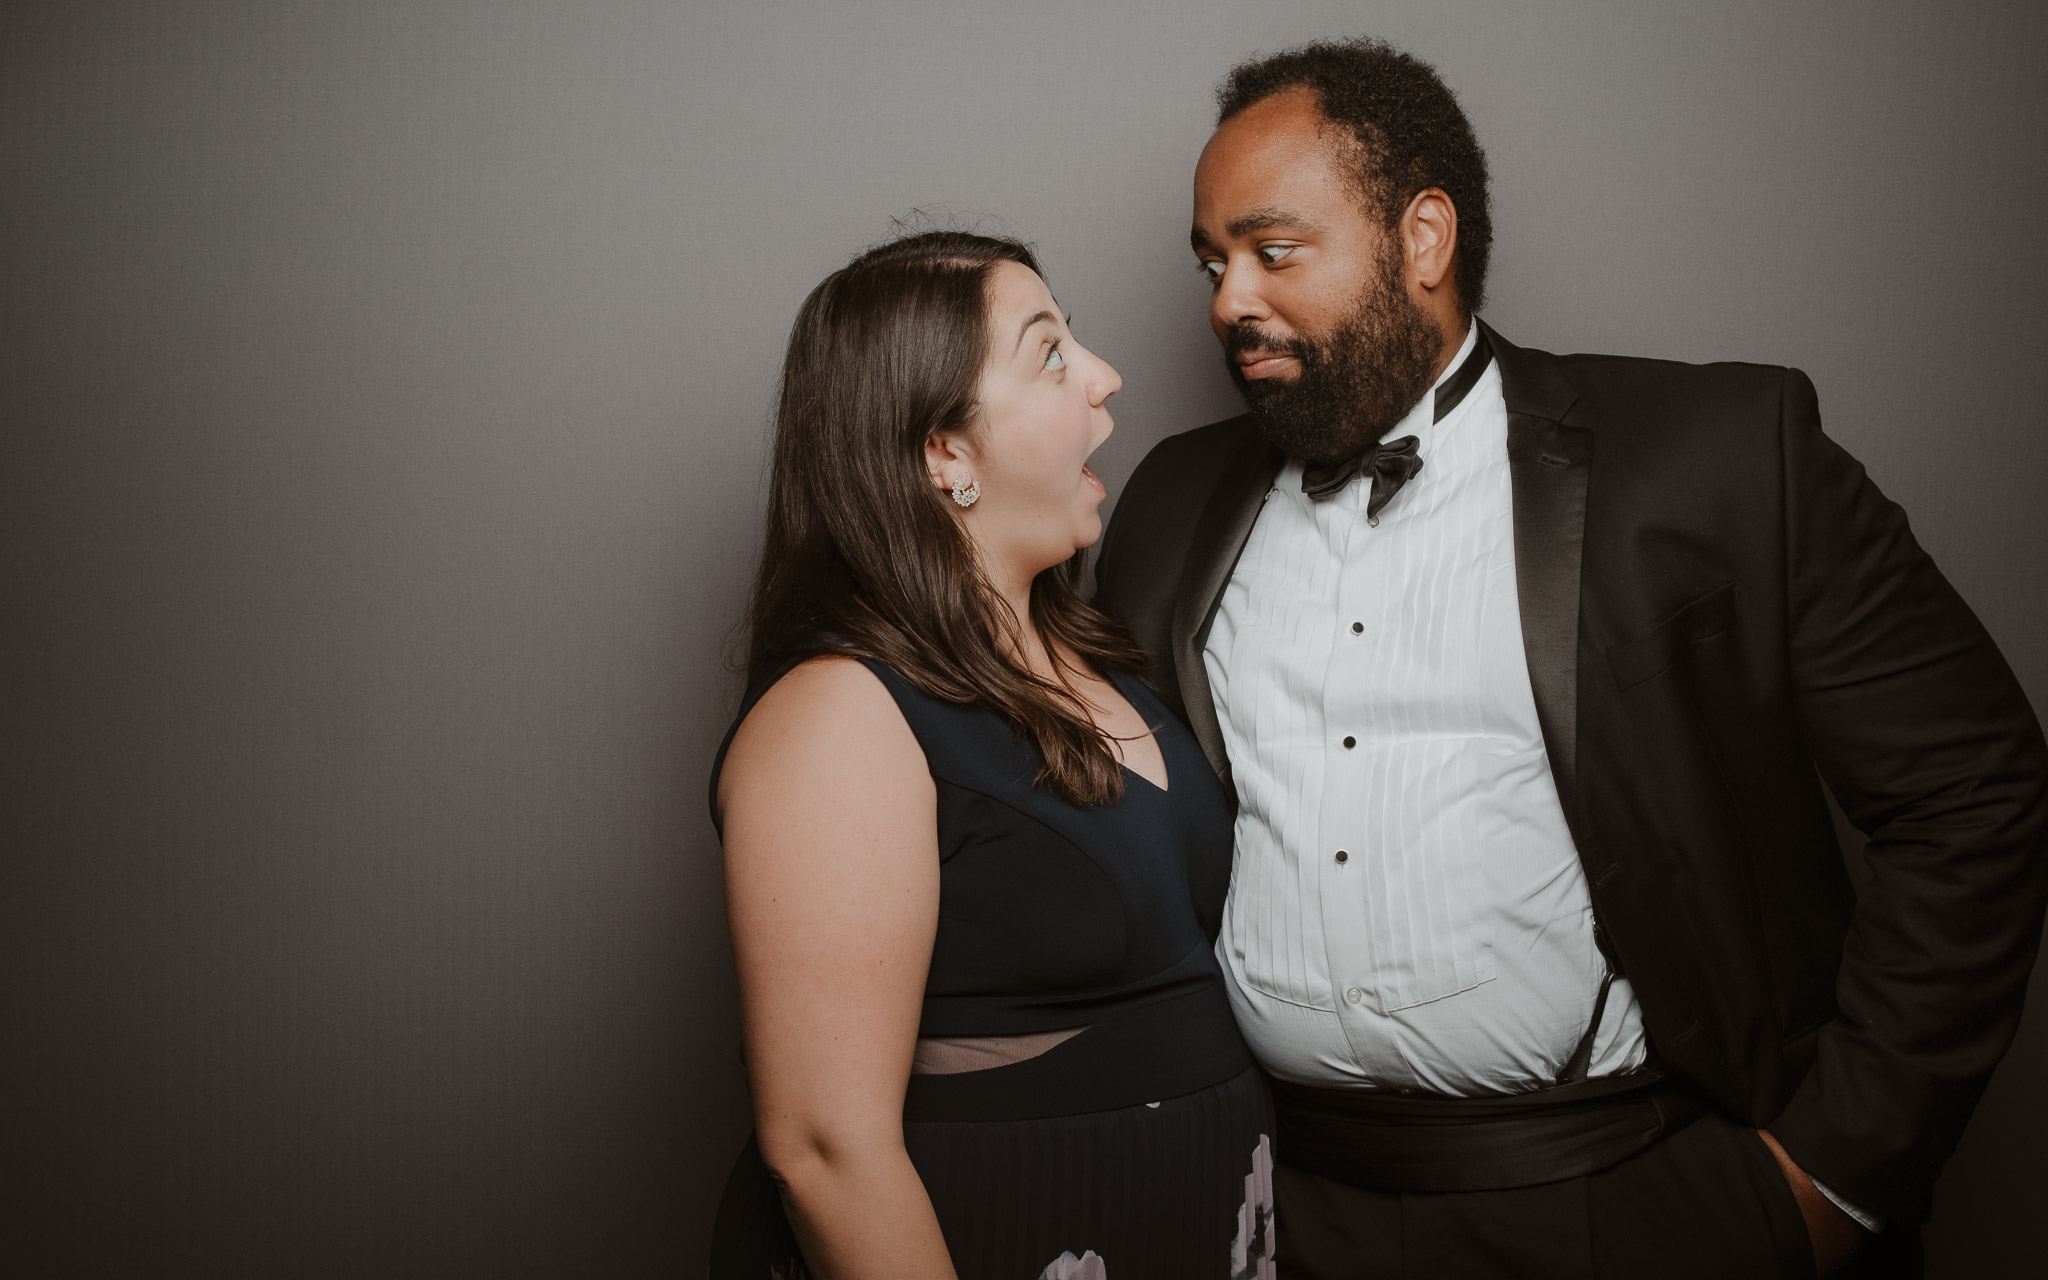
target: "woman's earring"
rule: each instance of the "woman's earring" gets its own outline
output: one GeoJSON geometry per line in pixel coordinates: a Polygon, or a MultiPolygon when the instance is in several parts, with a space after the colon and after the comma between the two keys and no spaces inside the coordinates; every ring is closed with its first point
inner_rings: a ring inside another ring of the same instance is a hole
{"type": "Polygon", "coordinates": [[[951,489],[952,499],[961,508],[971,507],[978,499],[980,495],[978,483],[967,478],[955,479],[951,489]]]}

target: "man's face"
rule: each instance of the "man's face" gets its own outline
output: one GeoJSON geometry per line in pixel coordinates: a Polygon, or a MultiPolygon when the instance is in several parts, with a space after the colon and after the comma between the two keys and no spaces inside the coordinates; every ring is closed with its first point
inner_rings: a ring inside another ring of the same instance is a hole
{"type": "Polygon", "coordinates": [[[1416,404],[1431,383],[1443,335],[1408,293],[1402,236],[1369,215],[1348,156],[1352,141],[1342,128],[1325,120],[1310,92],[1293,89],[1256,103],[1217,129],[1196,168],[1192,245],[1212,283],[1211,325],[1224,347],[1226,365],[1266,437],[1291,456],[1317,462],[1348,456],[1383,436],[1416,404]]]}

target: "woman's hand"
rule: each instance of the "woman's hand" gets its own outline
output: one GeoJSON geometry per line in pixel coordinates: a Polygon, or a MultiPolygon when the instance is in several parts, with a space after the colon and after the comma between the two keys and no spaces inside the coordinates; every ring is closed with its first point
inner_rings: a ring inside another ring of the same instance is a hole
{"type": "Polygon", "coordinates": [[[763,1158],[780,1183],[792,1225],[813,1272],[824,1280],[955,1280],[930,1200],[903,1147],[902,1111],[937,921],[939,888],[935,790],[921,748],[880,680],[852,659],[824,658],[801,664],[765,695],[745,719],[729,751],[720,786],[729,918],[739,974],[749,1073],[763,1158]]]}

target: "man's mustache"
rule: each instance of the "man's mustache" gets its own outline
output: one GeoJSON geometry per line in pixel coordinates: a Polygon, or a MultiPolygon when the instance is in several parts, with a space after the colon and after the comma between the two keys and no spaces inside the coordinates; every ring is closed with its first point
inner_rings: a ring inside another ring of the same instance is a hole
{"type": "Polygon", "coordinates": [[[1260,352],[1275,355],[1288,355],[1300,358],[1311,351],[1311,345],[1300,337],[1284,338],[1267,333],[1250,321],[1239,321],[1231,327],[1223,339],[1223,347],[1226,355],[1235,363],[1235,358],[1250,352],[1260,352]]]}

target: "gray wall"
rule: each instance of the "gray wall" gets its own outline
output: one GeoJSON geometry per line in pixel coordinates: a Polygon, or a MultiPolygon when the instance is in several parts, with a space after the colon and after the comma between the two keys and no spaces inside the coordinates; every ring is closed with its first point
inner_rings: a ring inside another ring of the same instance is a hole
{"type": "MultiPolygon", "coordinates": [[[[719,662],[756,545],[768,396],[786,326],[806,289],[912,205],[994,213],[1038,245],[1079,333],[1126,376],[1102,470],[1112,489],[1154,440],[1232,411],[1185,242],[1188,182],[1217,78],[1242,54],[1318,35],[1374,31],[1440,62],[1496,163],[1500,243],[1491,319],[1516,341],[1558,349],[1797,363],[1816,379],[1831,430],[1866,460],[1999,639],[2039,705],[2048,704],[2048,444],[2043,437],[2048,107],[2038,6],[1809,3],[933,3],[15,4],[0,16],[0,1087],[0,1250],[48,1275],[657,1275],[698,1265],[717,1187],[747,1124],[705,772],[736,687],[719,662]]],[[[2048,1017],[2036,1010],[1943,1185],[1930,1244],[1936,1276],[2011,1275],[2033,1230],[2048,1112],[2028,1091],[2048,1064],[2048,1017]]]]}

